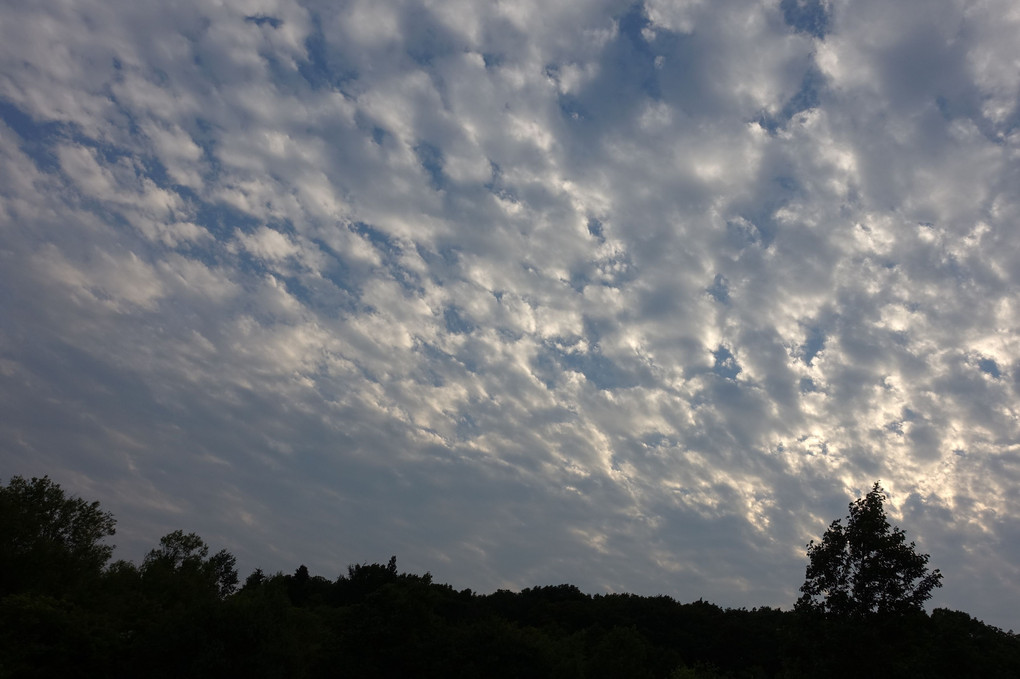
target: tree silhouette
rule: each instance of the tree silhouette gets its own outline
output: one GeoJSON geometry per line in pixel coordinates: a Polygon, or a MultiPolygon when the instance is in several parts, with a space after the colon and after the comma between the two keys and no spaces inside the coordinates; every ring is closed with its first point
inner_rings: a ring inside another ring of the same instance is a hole
{"type": "Polygon", "coordinates": [[[858,619],[873,614],[901,614],[920,610],[934,589],[941,586],[942,575],[937,569],[929,573],[927,567],[929,555],[915,553],[915,542],[906,543],[905,533],[897,527],[890,527],[882,504],[887,496],[877,481],[868,495],[850,503],[846,526],[838,519],[832,523],[819,544],[813,540],[807,545],[809,561],[806,571],[806,580],[799,590],[803,593],[796,605],[797,610],[819,612],[840,618],[858,619]]]}
{"type": "Polygon", "coordinates": [[[195,533],[185,534],[181,529],[161,537],[159,547],[150,551],[145,558],[141,568],[142,578],[154,582],[174,583],[174,587],[185,587],[196,593],[206,590],[221,598],[233,593],[238,582],[235,557],[225,549],[209,557],[209,546],[195,533]]]}
{"type": "Polygon", "coordinates": [[[97,577],[111,556],[113,547],[102,542],[105,538],[114,534],[115,521],[111,513],[100,510],[99,503],[68,496],[59,485],[46,477],[28,480],[14,475],[6,487],[0,485],[0,574],[0,597],[10,593],[31,590],[48,594],[62,595],[79,586],[86,580],[97,577]]]}

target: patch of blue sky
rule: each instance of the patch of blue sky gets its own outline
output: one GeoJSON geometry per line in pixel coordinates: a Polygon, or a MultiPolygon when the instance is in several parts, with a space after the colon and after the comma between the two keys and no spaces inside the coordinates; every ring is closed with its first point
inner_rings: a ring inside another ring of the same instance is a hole
{"type": "MultiPolygon", "coordinates": [[[[1011,115],[1005,119],[991,126],[991,130],[985,133],[987,138],[998,144],[1003,145],[1007,142],[1020,127],[1020,106],[1015,106],[1011,115]]],[[[981,121],[986,122],[988,118],[982,117],[981,121]]]]}
{"type": "Polygon", "coordinates": [[[245,21],[259,26],[263,26],[267,25],[274,29],[280,28],[284,22],[278,18],[263,14],[258,14],[254,15],[245,16],[245,21]]]}
{"type": "Polygon", "coordinates": [[[554,352],[548,347],[544,347],[534,354],[530,362],[530,367],[532,375],[542,382],[548,389],[555,389],[558,376],[563,372],[561,366],[554,352]]]}
{"type": "Polygon", "coordinates": [[[993,359],[987,358],[983,358],[978,361],[979,369],[997,379],[1002,375],[997,364],[993,359]]]}
{"type": "Polygon", "coordinates": [[[267,260],[243,248],[232,251],[221,248],[207,248],[188,255],[208,264],[221,264],[227,259],[232,269],[250,281],[260,280],[272,275],[278,284],[282,283],[287,292],[305,308],[325,317],[335,318],[357,313],[370,313],[375,310],[362,302],[358,278],[340,259],[330,257],[331,263],[322,266],[312,275],[307,275],[298,262],[289,260],[267,260]]]}
{"type": "Polygon", "coordinates": [[[938,95],[935,99],[936,106],[939,112],[946,121],[951,121],[959,115],[949,98],[943,95],[938,95]]]}
{"type": "Polygon", "coordinates": [[[189,188],[178,184],[172,180],[165,166],[159,158],[151,155],[144,156],[136,156],[136,160],[144,167],[145,176],[159,187],[165,189],[170,189],[181,195],[185,190],[192,196],[196,195],[189,188]]]}
{"type": "Polygon", "coordinates": [[[298,63],[298,72],[307,82],[310,87],[315,90],[335,88],[343,92],[348,83],[357,79],[358,74],[356,69],[346,67],[341,62],[338,55],[330,53],[329,44],[323,30],[321,17],[313,12],[310,17],[311,30],[304,43],[307,59],[298,63]]]}
{"type": "Polygon", "coordinates": [[[585,314],[582,318],[582,337],[569,337],[564,339],[568,343],[573,343],[582,339],[592,346],[597,346],[604,336],[618,331],[618,326],[616,322],[607,318],[602,318],[588,314],[585,314]]]}
{"type": "MultiPolygon", "coordinates": [[[[589,133],[625,118],[645,99],[659,100],[663,96],[657,57],[664,52],[671,52],[678,37],[666,31],[656,31],[653,45],[647,38],[645,30],[650,26],[641,3],[635,3],[617,17],[618,29],[616,36],[601,52],[598,74],[576,91],[559,95],[559,105],[565,119],[592,123],[593,128],[589,133]]],[[[557,64],[548,64],[545,71],[548,77],[558,81],[561,67],[557,64]]]]}
{"type": "Polygon", "coordinates": [[[359,301],[363,291],[361,284],[363,279],[355,270],[344,262],[342,256],[335,253],[323,242],[312,240],[325,254],[329,255],[328,264],[320,265],[316,272],[321,278],[325,285],[333,286],[333,291],[328,291],[324,294],[335,294],[338,290],[344,297],[340,305],[343,309],[353,311],[361,308],[359,301]]]}
{"type": "Polygon", "coordinates": [[[401,263],[403,252],[401,245],[384,232],[364,222],[356,222],[350,226],[351,230],[365,238],[373,247],[382,259],[383,267],[398,284],[409,294],[420,295],[424,293],[421,278],[419,274],[404,267],[401,263]]]}
{"type": "Polygon", "coordinates": [[[12,103],[0,98],[0,118],[20,139],[19,148],[30,157],[40,170],[51,173],[59,170],[59,161],[53,149],[56,142],[66,139],[68,131],[66,125],[54,121],[39,122],[12,103]]]}
{"type": "Polygon", "coordinates": [[[447,331],[456,334],[469,334],[475,329],[475,325],[471,321],[464,311],[455,305],[450,305],[445,308],[444,313],[444,321],[447,331]]]}
{"type": "MultiPolygon", "coordinates": [[[[233,269],[242,275],[256,279],[261,279],[268,275],[272,275],[286,284],[286,276],[280,275],[280,269],[261,257],[243,248],[239,248],[236,252],[226,254],[222,251],[207,250],[206,255],[212,255],[213,259],[218,258],[229,259],[233,269]]],[[[210,263],[205,257],[198,257],[201,262],[210,263]]]]}
{"type": "Polygon", "coordinates": [[[384,232],[367,223],[358,221],[351,224],[350,229],[368,240],[371,245],[385,257],[394,258],[399,257],[401,251],[399,246],[394,239],[384,232]]]}
{"type": "Polygon", "coordinates": [[[447,184],[447,180],[443,170],[444,162],[443,154],[439,148],[433,145],[423,141],[414,147],[415,153],[421,166],[425,171],[429,177],[431,187],[435,190],[442,190],[447,184]]]}
{"type": "Polygon", "coordinates": [[[799,392],[803,394],[821,391],[820,390],[812,378],[808,377],[802,377],[799,381],[798,388],[799,392]]]}
{"type": "Polygon", "coordinates": [[[570,271],[569,284],[576,292],[581,293],[592,281],[589,271],[584,269],[573,269],[570,271]]]}
{"type": "MultiPolygon", "coordinates": [[[[59,162],[54,151],[55,146],[71,142],[92,149],[106,164],[113,164],[125,158],[130,158],[140,163],[148,177],[163,187],[167,182],[165,168],[155,157],[140,156],[133,151],[83,135],[77,125],[54,121],[40,122],[11,102],[0,98],[0,119],[22,139],[19,148],[30,157],[40,170],[51,173],[59,170],[59,162]]],[[[130,132],[137,133],[137,127],[127,112],[122,111],[129,123],[128,128],[130,132]]]]}
{"type": "Polygon", "coordinates": [[[482,186],[488,190],[494,195],[502,200],[516,203],[520,200],[513,188],[506,185],[503,180],[503,175],[501,167],[496,163],[490,160],[491,179],[482,186]]]}
{"type": "Polygon", "coordinates": [[[525,333],[517,329],[511,328],[504,326],[495,326],[495,331],[500,340],[507,344],[514,344],[524,338],[525,333]]]}
{"type": "Polygon", "coordinates": [[[714,360],[712,372],[721,377],[732,380],[736,378],[742,370],[731,351],[724,346],[720,346],[713,352],[714,360]]]}
{"type": "Polygon", "coordinates": [[[816,326],[811,326],[807,328],[807,335],[805,341],[800,347],[803,360],[806,365],[811,366],[813,360],[824,348],[826,340],[826,335],[820,327],[816,326]]]}
{"type": "MultiPolygon", "coordinates": [[[[52,146],[61,143],[70,142],[92,150],[100,162],[108,166],[114,166],[126,160],[140,178],[148,179],[161,188],[177,191],[182,188],[172,182],[164,165],[157,157],[139,152],[139,149],[127,148],[93,138],[81,133],[75,125],[59,126],[58,132],[48,138],[39,141],[52,146]]],[[[133,136],[137,137],[140,131],[125,111],[124,116],[130,121],[129,130],[133,136]]]]}
{"type": "Polygon", "coordinates": [[[799,89],[784,106],[784,116],[791,117],[797,113],[817,107],[820,103],[820,96],[826,85],[826,79],[823,73],[812,63],[803,75],[799,89]]]}
{"type": "Polygon", "coordinates": [[[361,290],[347,280],[342,283],[337,283],[337,278],[319,271],[317,276],[276,276],[283,281],[288,292],[306,308],[325,318],[337,318],[367,312],[367,306],[361,302],[361,290]]]}
{"type": "Polygon", "coordinates": [[[451,280],[459,278],[458,270],[461,251],[459,247],[451,245],[443,245],[434,250],[415,244],[415,249],[418,255],[428,266],[428,275],[431,281],[441,286],[451,280]]]}
{"type": "Polygon", "coordinates": [[[202,150],[202,162],[205,168],[206,179],[214,182],[222,170],[222,165],[218,156],[216,147],[220,132],[218,125],[202,116],[196,116],[187,127],[187,131],[193,143],[202,150]]]}
{"type": "Polygon", "coordinates": [[[576,96],[564,94],[559,96],[559,107],[561,112],[565,118],[574,121],[582,121],[589,120],[590,117],[585,107],[576,96]]]}
{"type": "Polygon", "coordinates": [[[432,65],[434,59],[444,57],[459,51],[459,41],[447,28],[437,21],[434,12],[429,11],[425,6],[411,5],[409,9],[407,20],[404,27],[405,52],[411,60],[420,66],[428,67],[432,65]]]}
{"type": "Polygon", "coordinates": [[[654,99],[659,99],[661,95],[657,74],[656,61],[657,54],[647,40],[645,31],[649,28],[650,23],[645,14],[643,3],[635,3],[618,19],[619,39],[619,56],[625,57],[625,65],[633,74],[638,76],[640,85],[645,94],[654,99]]]}
{"type": "Polygon", "coordinates": [[[796,31],[808,34],[822,40],[829,33],[830,17],[826,7],[821,0],[781,0],[780,7],[785,22],[796,31]]]}
{"type": "Polygon", "coordinates": [[[784,175],[776,176],[773,181],[782,189],[791,193],[799,191],[801,187],[795,177],[784,175]]]}
{"type": "Polygon", "coordinates": [[[793,94],[777,115],[773,116],[762,114],[757,122],[772,135],[785,127],[793,117],[802,112],[818,107],[821,102],[821,98],[826,86],[826,78],[812,61],[802,78],[798,91],[793,94]]]}
{"type": "MultiPolygon", "coordinates": [[[[113,165],[128,159],[140,177],[151,181],[161,188],[176,192],[187,206],[176,218],[197,221],[219,240],[232,238],[235,228],[252,228],[257,222],[244,214],[225,206],[211,205],[205,202],[190,188],[177,185],[171,180],[164,165],[157,157],[97,140],[80,133],[75,126],[56,122],[39,123],[12,103],[0,100],[0,116],[21,140],[20,147],[42,172],[60,173],[60,165],[55,150],[58,145],[72,143],[90,149],[102,164],[113,165]]],[[[98,197],[80,195],[80,205],[100,216],[119,229],[131,231],[131,225],[118,210],[98,197]]],[[[208,264],[217,261],[218,255],[213,249],[195,249],[193,256],[208,264]]]]}
{"type": "Polygon", "coordinates": [[[567,352],[550,346],[548,350],[559,364],[565,369],[580,373],[597,388],[601,390],[623,389],[637,386],[641,383],[634,374],[619,366],[615,362],[598,351],[589,351],[585,352],[575,351],[567,352]]]}
{"type": "Polygon", "coordinates": [[[206,228],[217,240],[225,241],[234,237],[235,231],[249,232],[253,230],[263,222],[247,213],[224,203],[215,203],[203,201],[192,190],[179,186],[178,193],[194,205],[196,223],[206,228]]]}
{"type": "Polygon", "coordinates": [[[460,264],[462,251],[460,247],[449,245],[438,248],[437,253],[444,263],[448,266],[456,266],[460,264]]]}
{"type": "Polygon", "coordinates": [[[424,341],[417,341],[416,349],[426,360],[420,366],[421,373],[427,383],[437,387],[442,387],[446,382],[446,375],[459,374],[465,371],[475,374],[481,367],[475,359],[466,353],[455,356],[440,349],[430,342],[424,341]]]}
{"type": "Polygon", "coordinates": [[[730,304],[730,299],[728,281],[721,273],[716,275],[711,286],[706,288],[706,292],[718,302],[725,305],[730,304]]]}
{"type": "Polygon", "coordinates": [[[260,56],[267,66],[271,82],[279,95],[299,97],[304,96],[304,92],[309,89],[315,89],[300,70],[300,63],[296,71],[290,62],[280,59],[270,50],[260,51],[260,56]]]}

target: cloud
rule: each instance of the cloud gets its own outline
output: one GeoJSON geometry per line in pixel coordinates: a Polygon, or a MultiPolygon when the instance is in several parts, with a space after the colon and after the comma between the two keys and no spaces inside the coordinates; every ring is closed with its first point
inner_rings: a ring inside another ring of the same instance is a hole
{"type": "Polygon", "coordinates": [[[6,412],[0,438],[14,473],[45,474],[103,503],[120,518],[119,555],[137,559],[166,531],[184,527],[237,552],[244,567],[340,573],[347,563],[399,555],[402,565],[478,590],[566,581],[592,591],[636,591],[736,605],[791,605],[805,563],[803,547],[877,478],[890,490],[892,514],[948,576],[937,600],[1009,628],[1019,593],[1012,576],[1017,384],[1016,289],[1017,79],[1007,67],[1017,18],[1004,3],[975,6],[828,2],[660,3],[547,4],[265,3],[162,7],[83,2],[4,8],[0,31],[0,400],[6,412]]]}

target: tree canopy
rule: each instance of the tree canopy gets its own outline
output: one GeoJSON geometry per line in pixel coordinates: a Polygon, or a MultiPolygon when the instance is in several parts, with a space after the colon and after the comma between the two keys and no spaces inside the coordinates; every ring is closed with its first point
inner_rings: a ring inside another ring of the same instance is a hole
{"type": "Polygon", "coordinates": [[[0,595],[17,591],[35,591],[55,595],[78,585],[84,579],[97,576],[112,555],[113,547],[102,542],[105,538],[114,534],[115,521],[111,513],[100,510],[100,503],[67,496],[61,487],[47,477],[27,479],[14,475],[7,486],[0,485],[0,571],[4,574],[0,581],[0,595]]]}
{"type": "Polygon", "coordinates": [[[239,590],[234,557],[224,549],[214,554],[199,535],[178,530],[165,535],[139,565],[123,560],[104,566],[111,550],[99,541],[112,531],[112,518],[93,504],[65,496],[49,479],[15,479],[7,489],[0,484],[0,645],[0,677],[246,677],[443,677],[689,677],[711,679],[751,677],[854,677],[862,666],[878,667],[891,676],[958,677],[1020,677],[1020,638],[953,610],[902,616],[842,615],[853,603],[860,611],[909,610],[923,601],[942,576],[925,572],[926,561],[885,521],[880,487],[852,505],[848,524],[836,521],[821,543],[812,547],[806,592],[795,612],[771,608],[725,609],[703,600],[684,604],[668,596],[645,597],[629,594],[587,594],[570,583],[483,594],[433,582],[433,576],[399,572],[396,561],[354,564],[335,577],[314,576],[304,564],[291,574],[254,571],[239,590]],[[6,579],[9,564],[62,576],[78,572],[91,573],[71,587],[45,588],[53,577],[6,579]],[[817,617],[814,609],[838,606],[841,615],[817,617]],[[843,590],[826,585],[829,575],[843,590]]]}
{"type": "Polygon", "coordinates": [[[237,559],[226,550],[222,550],[209,558],[209,548],[199,535],[192,533],[185,533],[180,529],[162,537],[158,548],[151,550],[144,559],[141,570],[144,579],[151,581],[167,580],[176,583],[184,583],[190,590],[206,589],[221,597],[227,596],[235,590],[239,579],[235,566],[237,559]]]}
{"type": "Polygon", "coordinates": [[[941,586],[942,576],[938,569],[928,572],[929,555],[917,553],[915,542],[907,543],[905,534],[900,528],[890,526],[883,505],[886,495],[877,481],[868,494],[850,503],[846,526],[838,518],[830,526],[819,543],[812,540],[807,547],[809,560],[804,584],[800,588],[802,595],[796,604],[797,610],[821,612],[839,618],[860,618],[873,614],[900,614],[920,611],[934,589],[941,586]]]}

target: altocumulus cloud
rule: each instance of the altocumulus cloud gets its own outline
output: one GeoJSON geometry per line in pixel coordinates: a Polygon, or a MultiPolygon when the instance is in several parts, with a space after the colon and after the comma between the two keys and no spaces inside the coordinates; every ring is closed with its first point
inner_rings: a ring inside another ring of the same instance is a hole
{"type": "Polygon", "coordinates": [[[77,494],[100,499],[120,518],[120,557],[137,558],[165,532],[184,527],[236,552],[243,566],[337,574],[350,562],[400,557],[402,567],[482,591],[570,581],[589,591],[660,593],[734,606],[791,605],[805,568],[804,546],[877,478],[890,490],[892,514],[947,576],[936,601],[1005,627],[1020,627],[1018,457],[1020,221],[1020,19],[1013,2],[785,0],[757,2],[335,2],[36,2],[6,3],[0,13],[0,434],[4,474],[49,474],[77,494]]]}

